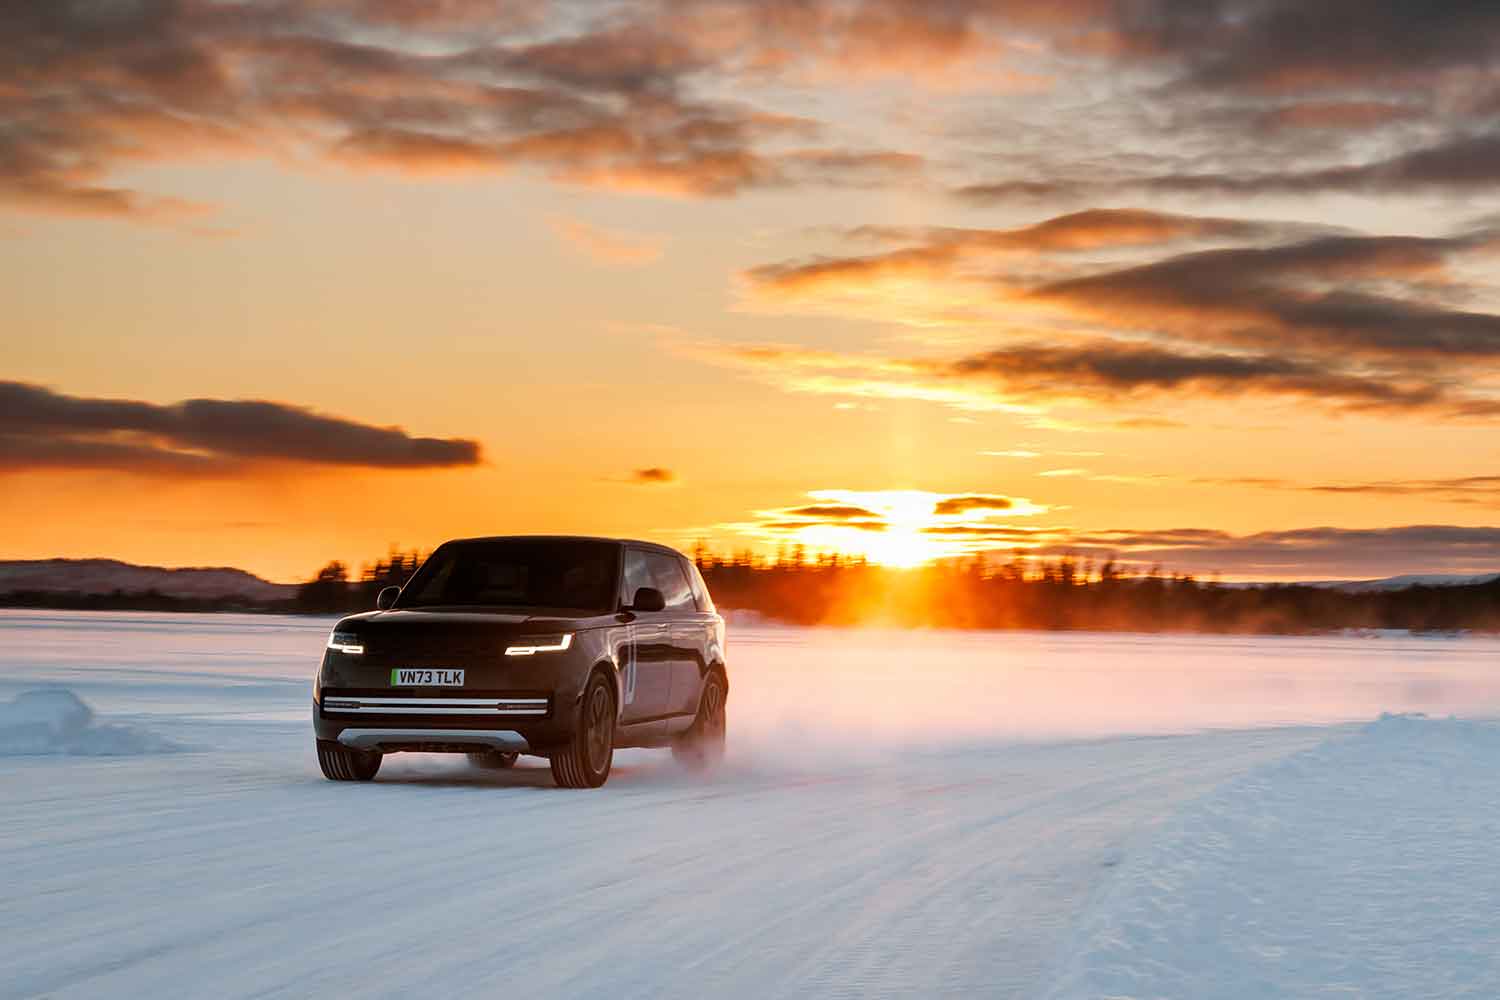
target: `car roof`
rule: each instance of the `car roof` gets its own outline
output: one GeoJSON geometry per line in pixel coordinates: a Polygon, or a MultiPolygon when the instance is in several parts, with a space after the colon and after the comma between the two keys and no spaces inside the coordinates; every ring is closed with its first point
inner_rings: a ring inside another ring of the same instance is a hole
{"type": "Polygon", "coordinates": [[[457,543],[509,541],[578,542],[599,542],[632,546],[659,551],[686,558],[685,554],[670,546],[659,543],[635,539],[600,536],[537,534],[513,534],[508,535],[480,536],[452,539],[442,544],[457,543]]]}

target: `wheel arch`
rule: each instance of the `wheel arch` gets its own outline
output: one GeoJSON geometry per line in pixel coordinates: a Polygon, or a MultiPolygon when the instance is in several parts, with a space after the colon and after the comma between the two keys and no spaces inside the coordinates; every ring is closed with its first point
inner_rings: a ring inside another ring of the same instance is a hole
{"type": "Polygon", "coordinates": [[[610,660],[601,659],[592,666],[585,676],[574,704],[581,700],[593,676],[597,674],[605,676],[612,685],[614,696],[616,721],[618,722],[623,713],[624,705],[623,681],[618,666],[610,660]]]}

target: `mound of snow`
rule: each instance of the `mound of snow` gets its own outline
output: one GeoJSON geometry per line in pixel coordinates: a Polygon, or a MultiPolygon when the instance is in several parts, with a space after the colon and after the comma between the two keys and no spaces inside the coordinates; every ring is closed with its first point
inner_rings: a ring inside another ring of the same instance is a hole
{"type": "Polygon", "coordinates": [[[129,726],[97,723],[90,707],[68,688],[55,687],[23,692],[7,703],[0,703],[0,756],[50,754],[127,755],[171,751],[179,748],[174,743],[149,732],[129,726]]]}
{"type": "Polygon", "coordinates": [[[1500,851],[1500,724],[1388,715],[1354,733],[1253,771],[1185,807],[1152,841],[1129,858],[1083,922],[1072,957],[1054,980],[1053,1000],[1143,1000],[1339,996],[1381,998],[1500,996],[1500,851]]]}

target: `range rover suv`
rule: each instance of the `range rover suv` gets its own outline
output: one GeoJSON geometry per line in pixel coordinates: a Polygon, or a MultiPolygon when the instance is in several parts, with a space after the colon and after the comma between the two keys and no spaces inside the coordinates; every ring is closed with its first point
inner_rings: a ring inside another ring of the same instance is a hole
{"type": "Polygon", "coordinates": [[[606,783],[616,747],[668,747],[689,766],[702,769],[717,763],[725,744],[728,682],[724,659],[725,627],[693,562],[669,547],[631,540],[548,536],[511,536],[457,540],[441,544],[402,587],[382,590],[375,611],[345,617],[334,626],[313,688],[313,717],[319,764],[328,779],[366,781],[376,776],[384,754],[404,751],[465,753],[480,767],[511,767],[521,753],[547,757],[558,786],[595,788],[606,783]]]}

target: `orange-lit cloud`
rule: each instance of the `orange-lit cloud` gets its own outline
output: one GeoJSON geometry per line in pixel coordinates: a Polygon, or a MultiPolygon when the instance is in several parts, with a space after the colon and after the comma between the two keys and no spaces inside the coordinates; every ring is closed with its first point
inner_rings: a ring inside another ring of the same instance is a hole
{"type": "Polygon", "coordinates": [[[847,231],[848,237],[897,244],[899,248],[876,254],[782,262],[752,268],[743,275],[751,296],[759,300],[805,300],[820,294],[841,295],[884,281],[931,282],[971,277],[989,284],[1014,285],[1040,268],[1035,261],[1040,254],[1075,254],[1092,250],[1134,248],[1188,241],[1252,240],[1285,235],[1308,229],[1292,225],[1212,217],[1182,215],[1135,209],[1091,209],[1049,219],[1029,226],[1001,230],[875,226],[856,227],[847,231]],[[996,272],[998,266],[1012,270],[996,272]]]}
{"type": "Polygon", "coordinates": [[[817,123],[735,102],[694,97],[688,82],[716,70],[717,54],[690,35],[671,32],[670,20],[570,19],[537,3],[502,12],[491,5],[457,2],[424,5],[390,0],[367,6],[336,0],[280,0],[227,6],[151,0],[128,6],[60,5],[27,1],[0,12],[0,33],[8,40],[0,70],[0,202],[38,211],[148,218],[199,209],[184,200],[149,196],[109,182],[110,175],[135,162],[179,160],[205,154],[245,157],[311,152],[342,164],[428,177],[532,168],[564,183],[690,196],[723,196],[749,187],[879,182],[920,170],[921,156],[900,151],[772,146],[788,139],[806,140],[820,133],[817,123]],[[473,35],[481,23],[494,34],[473,35]]]}
{"type": "Polygon", "coordinates": [[[1375,236],[1312,231],[1306,226],[1130,211],[1074,213],[1016,229],[991,231],[865,227],[850,231],[862,238],[908,245],[876,255],[785,262],[754,268],[743,276],[751,301],[775,303],[782,310],[884,320],[916,327],[931,344],[926,354],[839,353],[790,345],[698,345],[696,354],[798,392],[927,400],[958,407],[1019,409],[1172,396],[1204,399],[1255,396],[1313,400],[1331,409],[1486,419],[1500,415],[1500,289],[1472,283],[1494,253],[1498,234],[1487,224],[1452,237],[1375,236]],[[1181,250],[1136,263],[1106,265],[1066,259],[1091,248],[1145,255],[1183,239],[1250,244],[1181,250]],[[1443,359],[1466,359],[1462,374],[1433,367],[1443,359]],[[952,353],[987,337],[994,346],[952,353]]]}
{"type": "Polygon", "coordinates": [[[1285,128],[1338,129],[1365,129],[1397,121],[1414,119],[1421,114],[1418,105],[1383,101],[1299,101],[1271,109],[1265,112],[1260,122],[1261,127],[1273,131],[1285,128]]]}
{"type": "MultiPolygon", "coordinates": [[[[1155,163],[1075,163],[1066,144],[1041,151],[1026,171],[959,186],[974,197],[1056,196],[1136,187],[1165,192],[1308,193],[1325,190],[1470,189],[1494,182],[1499,161],[1493,134],[1464,126],[1500,98],[1493,76],[1500,20],[1485,4],[1334,0],[1313,15],[1288,0],[1207,0],[1188,9],[1169,0],[1120,4],[1099,0],[990,0],[961,4],[900,0],[639,0],[611,5],[391,0],[254,0],[233,4],[147,0],[132,4],[68,4],[23,0],[0,11],[0,201],[38,211],[153,218],[187,208],[110,181],[126,164],[183,159],[209,151],[247,157],[311,155],[419,175],[529,168],[566,183],[694,196],[723,196],[770,185],[907,183],[928,158],[926,149],[786,148],[784,139],[827,130],[720,96],[809,83],[857,91],[871,80],[999,93],[1057,88],[1075,76],[1096,81],[1108,108],[1105,129],[1148,127],[1130,112],[1142,95],[1172,106],[1171,127],[1222,128],[1225,114],[1283,145],[1213,171],[1195,172],[1193,156],[1162,152],[1155,163]],[[1327,130],[1408,140],[1394,152],[1330,167],[1315,133],[1327,130]],[[1399,132],[1415,108],[1432,108],[1419,148],[1399,132]],[[1344,45],[1350,25],[1358,25],[1359,46],[1344,45]]],[[[960,173],[983,173],[991,157],[959,156],[960,173]]]]}
{"type": "Polygon", "coordinates": [[[928,401],[967,410],[1006,410],[1023,414],[1062,404],[1085,406],[1176,397],[1204,399],[1255,396],[1313,401],[1334,410],[1396,414],[1419,412],[1437,417],[1491,419],[1500,416],[1500,400],[1451,388],[1447,380],[1422,371],[1395,374],[1351,372],[1335,362],[1197,350],[1184,352],[1117,340],[1093,340],[1059,346],[1040,343],[1020,343],[976,354],[945,358],[898,358],[801,350],[787,345],[694,345],[686,351],[701,360],[744,371],[791,392],[841,396],[928,401]]]}
{"type": "Polygon", "coordinates": [[[291,462],[315,465],[403,469],[425,469],[476,465],[480,460],[480,446],[472,440],[412,437],[399,427],[380,427],[325,415],[285,403],[256,400],[193,399],[167,406],[142,401],[69,396],[27,383],[0,382],[0,406],[7,418],[0,432],[0,472],[45,468],[109,468],[153,474],[226,474],[254,462],[291,462]]]}
{"type": "Polygon", "coordinates": [[[640,485],[668,485],[677,482],[677,477],[673,471],[663,467],[655,466],[637,469],[632,472],[629,481],[640,485]]]}

